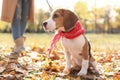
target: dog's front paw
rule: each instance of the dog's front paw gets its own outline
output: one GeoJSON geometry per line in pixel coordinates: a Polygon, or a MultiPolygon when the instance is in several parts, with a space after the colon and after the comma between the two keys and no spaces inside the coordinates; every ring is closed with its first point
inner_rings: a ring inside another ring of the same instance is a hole
{"type": "Polygon", "coordinates": [[[80,71],[77,75],[80,76],[88,74],[87,73],[87,71],[80,71]]]}

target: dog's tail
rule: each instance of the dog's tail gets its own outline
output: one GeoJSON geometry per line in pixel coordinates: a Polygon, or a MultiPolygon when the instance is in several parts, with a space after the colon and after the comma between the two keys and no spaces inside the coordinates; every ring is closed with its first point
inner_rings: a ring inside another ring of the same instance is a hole
{"type": "Polygon", "coordinates": [[[89,40],[88,42],[89,50],[88,48],[89,52],[89,56],[92,57],[91,50],[91,46],[89,40]]]}

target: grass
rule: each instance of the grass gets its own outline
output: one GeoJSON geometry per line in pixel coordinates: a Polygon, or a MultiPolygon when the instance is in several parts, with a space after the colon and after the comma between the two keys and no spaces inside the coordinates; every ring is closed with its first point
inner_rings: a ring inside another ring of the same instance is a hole
{"type": "MultiPolygon", "coordinates": [[[[24,35],[26,36],[24,37],[27,37],[25,43],[26,46],[36,45],[37,46],[42,45],[47,46],[48,44],[49,42],[50,44],[50,40],[52,37],[52,33],[51,35],[47,34],[43,34],[39,33],[38,34],[30,33],[31,34],[28,33],[24,35]]],[[[0,41],[0,46],[6,46],[4,47],[10,46],[14,46],[14,42],[11,34],[7,33],[0,33],[0,38],[1,36],[0,41]]]]}
{"type": "MultiPolygon", "coordinates": [[[[109,50],[107,49],[113,50],[120,49],[120,34],[86,34],[87,37],[91,44],[93,50],[107,50],[105,49],[109,50]]],[[[38,34],[34,33],[26,33],[25,35],[27,38],[25,42],[25,45],[28,46],[43,46],[47,47],[50,43],[53,36],[53,35],[51,32],[50,34],[46,33],[36,33],[38,34]]],[[[13,43],[12,35],[8,33],[0,33],[0,38],[1,36],[0,41],[0,46],[6,46],[4,47],[14,46],[14,41],[13,43]]]]}
{"type": "Polygon", "coordinates": [[[107,49],[112,50],[120,49],[120,34],[87,34],[88,39],[89,38],[92,45],[92,49],[103,50],[107,50],[105,49],[109,50],[107,49]]]}

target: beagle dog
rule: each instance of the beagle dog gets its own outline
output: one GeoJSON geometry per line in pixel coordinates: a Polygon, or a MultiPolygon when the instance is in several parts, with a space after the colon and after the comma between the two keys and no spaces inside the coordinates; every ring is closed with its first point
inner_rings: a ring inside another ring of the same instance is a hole
{"type": "Polygon", "coordinates": [[[59,32],[60,30],[62,37],[62,43],[64,48],[65,54],[64,52],[65,56],[66,63],[64,71],[65,73],[69,71],[70,72],[72,65],[73,67],[75,66],[79,66],[81,68],[77,75],[85,75],[87,74],[88,66],[89,68],[89,63],[91,63],[96,70],[97,63],[91,54],[90,50],[90,48],[91,50],[90,45],[88,41],[83,33],[84,33],[84,29],[80,23],[77,16],[72,11],[65,9],[58,9],[54,11],[53,11],[49,19],[48,19],[43,22],[43,26],[46,31],[51,31],[55,30],[59,32]],[[80,26],[79,28],[75,28],[77,24],[79,26],[80,26]],[[64,34],[68,36],[69,37],[64,36],[64,34]],[[81,33],[78,32],[82,31],[81,32],[81,33]],[[76,35],[75,37],[73,36],[76,35]],[[71,37],[72,36],[74,37],[71,37]]]}

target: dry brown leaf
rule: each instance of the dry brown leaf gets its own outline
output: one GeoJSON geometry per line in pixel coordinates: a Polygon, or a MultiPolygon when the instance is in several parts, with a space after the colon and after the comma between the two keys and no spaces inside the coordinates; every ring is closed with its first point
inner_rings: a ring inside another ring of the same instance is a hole
{"type": "Polygon", "coordinates": [[[50,78],[49,74],[46,73],[46,71],[42,71],[42,74],[40,76],[42,80],[50,80],[50,78]]]}
{"type": "Polygon", "coordinates": [[[26,56],[27,54],[27,52],[26,51],[22,51],[20,55],[22,56],[26,56]]]}
{"type": "Polygon", "coordinates": [[[1,62],[0,60],[0,66],[4,66],[6,62],[2,60],[1,62]]]}
{"type": "Polygon", "coordinates": [[[45,49],[46,48],[42,47],[33,46],[32,49],[32,51],[35,51],[39,53],[44,53],[45,49]]]}
{"type": "Polygon", "coordinates": [[[110,54],[109,53],[106,57],[106,61],[109,62],[113,61],[112,60],[112,55],[110,54]]]}
{"type": "Polygon", "coordinates": [[[118,77],[118,75],[114,75],[113,80],[119,80],[118,77]]]}
{"type": "Polygon", "coordinates": [[[1,66],[3,67],[0,67],[0,73],[1,73],[6,69],[5,66],[1,66]]]}
{"type": "Polygon", "coordinates": [[[55,60],[59,60],[60,59],[60,55],[57,53],[59,52],[54,50],[50,56],[50,59],[55,60]]]}
{"type": "Polygon", "coordinates": [[[10,73],[9,71],[9,74],[14,75],[17,73],[15,71],[11,71],[10,73]]]}
{"type": "Polygon", "coordinates": [[[119,80],[120,78],[120,72],[116,72],[113,77],[113,80],[119,80]]]}
{"type": "Polygon", "coordinates": [[[44,59],[46,58],[45,55],[39,54],[38,56],[40,61],[46,60],[44,59]]]}
{"type": "Polygon", "coordinates": [[[54,72],[55,71],[59,72],[60,70],[60,65],[58,65],[54,62],[52,62],[51,68],[54,72]]]}

